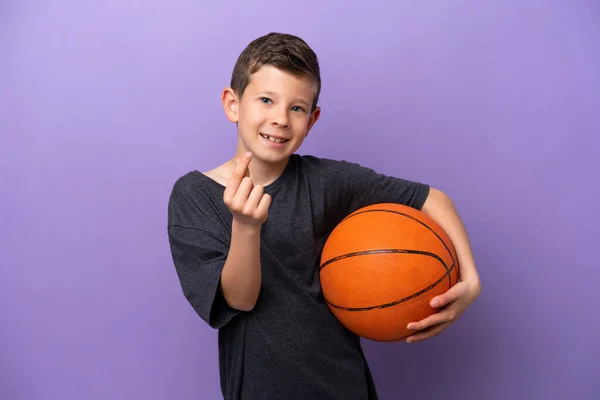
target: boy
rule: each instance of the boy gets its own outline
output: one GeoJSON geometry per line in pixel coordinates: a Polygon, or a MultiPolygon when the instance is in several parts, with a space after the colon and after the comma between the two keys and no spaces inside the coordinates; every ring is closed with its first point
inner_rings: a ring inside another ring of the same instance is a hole
{"type": "Polygon", "coordinates": [[[416,333],[408,338],[409,342],[423,340],[439,333],[464,312],[480,293],[480,284],[465,230],[449,198],[439,191],[422,184],[383,175],[357,164],[294,154],[320,116],[318,101],[321,83],[317,56],[302,39],[288,34],[272,33],[252,41],[239,57],[234,68],[230,87],[223,90],[222,101],[227,118],[238,125],[238,144],[233,159],[207,172],[191,171],[177,180],[170,198],[168,232],[174,262],[185,296],[196,311],[211,327],[219,329],[219,361],[222,393],[225,399],[377,399],[377,394],[358,337],[340,324],[326,307],[319,283],[319,257],[326,239],[336,225],[354,210],[373,203],[396,202],[420,209],[430,215],[446,230],[456,248],[460,266],[460,282],[444,294],[432,299],[432,307],[442,307],[440,311],[427,319],[409,324],[416,333]]]}

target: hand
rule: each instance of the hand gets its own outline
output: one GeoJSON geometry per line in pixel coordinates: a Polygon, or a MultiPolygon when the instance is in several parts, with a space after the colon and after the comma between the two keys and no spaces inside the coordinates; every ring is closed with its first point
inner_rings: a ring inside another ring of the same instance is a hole
{"type": "Polygon", "coordinates": [[[481,288],[479,281],[474,282],[468,281],[462,281],[457,283],[444,294],[434,297],[430,302],[431,307],[436,308],[441,308],[438,312],[418,322],[410,322],[406,328],[417,331],[406,339],[406,343],[412,343],[428,339],[439,334],[458,319],[480,294],[481,288]]]}
{"type": "Polygon", "coordinates": [[[250,178],[248,166],[252,157],[252,153],[248,152],[247,154],[236,160],[236,165],[224,191],[223,200],[232,213],[234,221],[250,227],[258,227],[266,221],[271,201],[271,196],[264,193],[264,188],[260,185],[255,185],[253,180],[250,178]]]}

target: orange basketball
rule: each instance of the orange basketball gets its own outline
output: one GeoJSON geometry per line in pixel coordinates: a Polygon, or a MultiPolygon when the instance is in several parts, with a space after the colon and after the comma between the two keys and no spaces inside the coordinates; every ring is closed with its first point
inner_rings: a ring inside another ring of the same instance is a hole
{"type": "Polygon", "coordinates": [[[436,312],[429,304],[432,298],[445,292],[458,281],[458,265],[456,253],[448,236],[434,220],[423,212],[400,204],[385,203],[368,206],[355,211],[338,224],[326,241],[320,261],[320,280],[325,299],[331,311],[346,328],[365,338],[378,341],[399,341],[413,333],[405,327],[411,322],[419,321],[436,312]]]}

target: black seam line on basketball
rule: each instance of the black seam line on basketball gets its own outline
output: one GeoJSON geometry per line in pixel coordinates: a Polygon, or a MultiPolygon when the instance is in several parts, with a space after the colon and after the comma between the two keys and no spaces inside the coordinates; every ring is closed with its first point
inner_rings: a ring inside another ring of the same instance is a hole
{"type": "Polygon", "coordinates": [[[445,279],[451,272],[455,267],[456,263],[453,263],[450,269],[440,278],[434,283],[418,292],[406,297],[393,302],[375,306],[361,307],[346,307],[335,304],[326,299],[325,300],[329,305],[335,308],[345,311],[355,312],[366,311],[377,309],[382,309],[391,307],[399,304],[409,300],[418,296],[430,290],[445,279]]]}
{"type": "Polygon", "coordinates": [[[327,266],[335,262],[343,259],[358,256],[378,254],[387,254],[391,253],[404,254],[415,254],[427,256],[432,257],[439,261],[444,267],[447,273],[449,269],[446,265],[444,261],[437,255],[433,253],[423,251],[408,249],[379,249],[375,250],[367,250],[356,252],[349,253],[339,256],[333,258],[327,261],[320,266],[320,270],[324,269],[327,266]]]}
{"type": "Polygon", "coordinates": [[[400,212],[392,210],[382,209],[374,209],[372,210],[367,210],[353,213],[342,220],[341,222],[343,222],[350,218],[363,213],[376,212],[386,212],[401,215],[411,219],[427,228],[429,230],[437,237],[446,249],[452,260],[455,261],[453,256],[443,239],[433,229],[423,222],[416,218],[405,213],[400,212]]]}
{"type": "MultiPolygon", "coordinates": [[[[453,256],[451,251],[447,246],[445,242],[433,229],[423,222],[405,213],[400,212],[392,210],[382,209],[375,209],[371,210],[367,210],[353,213],[342,220],[340,224],[350,218],[363,213],[374,212],[387,212],[404,216],[413,220],[423,225],[435,235],[440,241],[446,249],[452,260],[454,265],[456,261],[453,256]]],[[[448,274],[449,284],[449,289],[452,285],[451,278],[448,274]]]]}

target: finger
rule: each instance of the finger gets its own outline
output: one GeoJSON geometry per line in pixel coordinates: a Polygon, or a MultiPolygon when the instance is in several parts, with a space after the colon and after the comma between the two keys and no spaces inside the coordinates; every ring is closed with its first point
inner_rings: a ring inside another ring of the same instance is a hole
{"type": "Polygon", "coordinates": [[[438,314],[434,314],[420,321],[416,322],[409,323],[406,328],[413,331],[419,331],[424,330],[430,327],[438,324],[444,322],[439,316],[438,314]]]}
{"type": "Polygon", "coordinates": [[[233,207],[237,210],[243,210],[246,203],[251,192],[254,187],[254,183],[251,178],[244,177],[237,190],[233,197],[232,203],[233,207]]]}
{"type": "Polygon", "coordinates": [[[424,331],[421,331],[410,336],[406,340],[407,343],[413,343],[429,339],[440,334],[443,331],[451,324],[449,323],[444,323],[437,325],[428,329],[424,331]]]}
{"type": "Polygon", "coordinates": [[[252,153],[249,152],[244,155],[236,160],[236,164],[233,171],[231,176],[228,182],[224,193],[224,197],[229,198],[233,197],[237,191],[240,184],[245,176],[249,176],[248,167],[250,161],[252,157],[252,153]]]}
{"type": "Polygon", "coordinates": [[[430,306],[434,308],[438,308],[443,307],[455,301],[458,297],[458,290],[456,285],[441,295],[434,297],[430,302],[430,306]]]}
{"type": "Polygon", "coordinates": [[[268,215],[268,210],[272,201],[271,195],[267,194],[263,194],[263,195],[257,207],[257,213],[260,215],[268,215]]]}
{"type": "Polygon", "coordinates": [[[412,322],[407,325],[407,329],[417,331],[426,329],[430,327],[441,323],[450,322],[454,320],[452,316],[453,310],[446,310],[433,314],[426,318],[420,321],[416,322],[412,322]]]}
{"type": "Polygon", "coordinates": [[[263,195],[264,191],[263,187],[260,185],[255,185],[251,191],[246,202],[245,207],[253,211],[257,208],[260,201],[263,195]]]}

